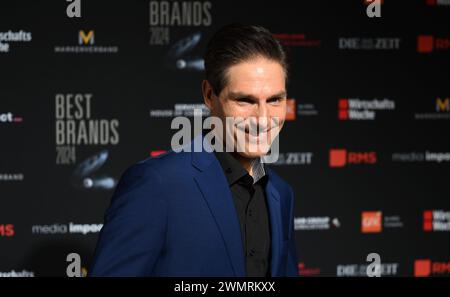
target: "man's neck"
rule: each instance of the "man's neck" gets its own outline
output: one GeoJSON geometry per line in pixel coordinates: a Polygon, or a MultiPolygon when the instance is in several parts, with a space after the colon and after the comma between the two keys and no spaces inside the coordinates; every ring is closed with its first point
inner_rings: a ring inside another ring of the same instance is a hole
{"type": "MultiPolygon", "coordinates": [[[[231,155],[237,160],[238,160],[245,170],[253,177],[253,171],[252,162],[256,159],[254,158],[247,158],[237,153],[233,152],[231,152],[231,155]]],[[[222,137],[218,137],[216,134],[217,140],[218,140],[222,142],[222,146],[224,150],[225,152],[226,150],[226,146],[222,140],[222,137]]],[[[205,129],[205,134],[210,132],[212,130],[210,129],[205,129]]],[[[215,130],[213,129],[212,131],[214,132],[215,130]]]]}
{"type": "Polygon", "coordinates": [[[253,177],[253,171],[252,162],[256,159],[247,158],[237,153],[231,153],[234,158],[240,162],[240,163],[247,172],[253,177]]]}

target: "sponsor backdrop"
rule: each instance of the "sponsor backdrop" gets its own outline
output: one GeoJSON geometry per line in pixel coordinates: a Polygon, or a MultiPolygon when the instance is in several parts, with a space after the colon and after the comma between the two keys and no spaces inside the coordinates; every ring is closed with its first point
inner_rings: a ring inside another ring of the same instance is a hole
{"type": "Polygon", "coordinates": [[[296,195],[295,225],[300,276],[366,276],[367,254],[377,253],[381,260],[381,276],[450,276],[450,141],[450,90],[448,70],[450,66],[450,2],[445,0],[383,1],[380,18],[368,18],[365,1],[141,1],[81,1],[81,18],[69,18],[66,13],[68,2],[62,0],[0,3],[0,276],[65,276],[68,253],[79,253],[84,275],[89,267],[105,211],[117,182],[124,170],[132,164],[170,149],[171,136],[177,131],[170,128],[172,118],[182,115],[192,117],[194,107],[206,110],[202,103],[200,84],[204,74],[202,57],[206,42],[217,29],[230,22],[256,23],[268,27],[286,48],[290,58],[291,73],[288,89],[288,120],[280,137],[280,159],[273,166],[294,188],[296,195]]]}

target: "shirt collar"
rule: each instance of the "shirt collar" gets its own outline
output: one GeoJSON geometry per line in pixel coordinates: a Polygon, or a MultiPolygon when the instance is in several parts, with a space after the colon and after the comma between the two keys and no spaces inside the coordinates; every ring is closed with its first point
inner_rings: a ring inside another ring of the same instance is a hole
{"type": "Polygon", "coordinates": [[[251,164],[253,175],[254,183],[258,182],[258,181],[266,175],[265,169],[260,157],[259,157],[255,159],[251,162],[251,164]]]}
{"type": "MultiPolygon", "coordinates": [[[[248,174],[248,173],[240,163],[240,162],[233,157],[229,152],[214,152],[224,172],[228,182],[231,186],[233,184],[243,177],[248,174]]],[[[255,158],[251,163],[252,170],[253,176],[253,184],[257,183],[260,180],[266,175],[266,172],[260,158],[255,158]]]]}

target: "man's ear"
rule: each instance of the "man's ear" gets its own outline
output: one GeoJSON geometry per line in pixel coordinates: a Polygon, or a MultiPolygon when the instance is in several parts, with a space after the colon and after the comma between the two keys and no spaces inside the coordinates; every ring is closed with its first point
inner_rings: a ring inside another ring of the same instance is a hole
{"type": "Polygon", "coordinates": [[[202,83],[202,92],[205,105],[211,110],[212,110],[213,102],[213,92],[211,84],[206,80],[203,80],[202,83]]]}

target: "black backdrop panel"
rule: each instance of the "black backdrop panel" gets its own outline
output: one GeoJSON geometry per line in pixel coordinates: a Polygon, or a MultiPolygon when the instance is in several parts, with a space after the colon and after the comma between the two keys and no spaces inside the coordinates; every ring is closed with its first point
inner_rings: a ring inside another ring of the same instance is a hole
{"type": "Polygon", "coordinates": [[[0,10],[0,276],[66,276],[66,254],[79,253],[85,270],[89,266],[99,231],[116,182],[128,166],[153,154],[170,149],[171,121],[175,116],[187,114],[202,101],[200,85],[204,75],[202,57],[207,40],[221,26],[235,21],[265,25],[285,46],[290,60],[289,117],[280,139],[281,158],[273,167],[294,187],[296,195],[295,225],[300,275],[339,276],[365,276],[366,255],[373,252],[380,254],[383,276],[450,275],[450,190],[449,186],[450,148],[449,24],[450,8],[447,1],[383,1],[380,18],[368,18],[364,1],[90,1],[82,0],[81,18],[67,18],[66,7],[71,3],[62,1],[1,1],[0,10]]]}

